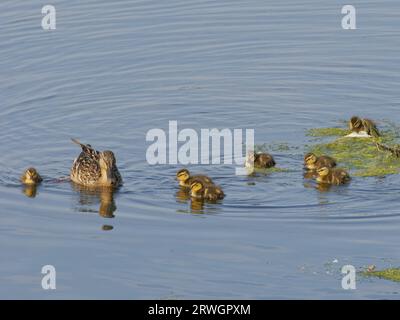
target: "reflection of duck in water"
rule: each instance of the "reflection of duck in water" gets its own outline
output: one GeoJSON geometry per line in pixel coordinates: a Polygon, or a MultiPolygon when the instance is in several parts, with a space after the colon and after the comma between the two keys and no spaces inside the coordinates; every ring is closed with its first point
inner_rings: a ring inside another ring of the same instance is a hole
{"type": "Polygon", "coordinates": [[[195,213],[200,214],[204,213],[204,200],[202,199],[193,198],[190,203],[191,211],[191,213],[195,213]]]}
{"type": "Polygon", "coordinates": [[[35,198],[37,194],[37,185],[24,185],[22,190],[25,195],[30,198],[35,198]]]}
{"type": "Polygon", "coordinates": [[[186,201],[190,199],[190,195],[189,191],[182,188],[181,188],[176,192],[176,196],[177,202],[181,203],[185,203],[186,201]]]}
{"type": "Polygon", "coordinates": [[[85,145],[74,139],[71,140],[82,147],[82,151],[78,157],[74,162],[72,167],[70,176],[72,181],[78,184],[91,187],[103,186],[108,187],[117,187],[122,185],[122,178],[117,167],[115,157],[112,151],[107,151],[99,152],[92,148],[89,144],[85,145]]]}
{"type": "Polygon", "coordinates": [[[114,198],[114,190],[111,188],[90,188],[73,184],[72,185],[74,190],[79,193],[79,204],[80,206],[78,210],[82,212],[86,212],[91,211],[88,207],[100,202],[99,210],[98,211],[99,215],[105,218],[112,218],[115,216],[114,213],[117,209],[114,198]]]}

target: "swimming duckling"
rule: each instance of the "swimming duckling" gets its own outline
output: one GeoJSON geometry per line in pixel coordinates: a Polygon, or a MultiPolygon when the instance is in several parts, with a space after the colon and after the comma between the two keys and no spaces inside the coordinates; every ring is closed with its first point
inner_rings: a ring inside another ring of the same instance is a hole
{"type": "Polygon", "coordinates": [[[199,175],[191,176],[189,171],[186,169],[182,169],[177,172],[176,177],[179,182],[179,186],[186,187],[190,188],[193,181],[195,179],[202,181],[204,184],[208,184],[212,185],[213,183],[212,179],[207,176],[203,175],[199,175]]]}
{"type": "Polygon", "coordinates": [[[26,170],[21,177],[21,182],[27,185],[34,185],[38,184],[43,181],[43,180],[39,174],[36,169],[31,167],[26,170]]]}
{"type": "Polygon", "coordinates": [[[194,179],[191,185],[191,195],[193,198],[200,199],[215,201],[219,199],[223,199],[225,195],[221,188],[221,187],[214,185],[205,185],[201,180],[195,179],[194,179]]]}
{"type": "Polygon", "coordinates": [[[88,144],[83,144],[76,140],[72,139],[73,142],[81,146],[82,151],[73,164],[70,175],[72,181],[83,186],[95,187],[99,186],[110,187],[117,187],[123,184],[122,178],[118,170],[115,157],[113,151],[106,151],[100,152],[95,150],[88,144]]]}
{"type": "Polygon", "coordinates": [[[261,153],[249,152],[247,158],[246,157],[245,167],[250,168],[260,168],[264,169],[273,167],[277,164],[276,163],[274,159],[270,154],[266,153],[261,153]]]}
{"type": "Polygon", "coordinates": [[[350,177],[348,173],[343,169],[335,168],[322,167],[316,170],[318,175],[316,181],[320,183],[337,185],[344,184],[350,181],[350,177]]]}
{"type": "Polygon", "coordinates": [[[360,136],[365,135],[375,137],[380,137],[380,133],[376,126],[376,124],[371,120],[367,119],[363,119],[357,116],[353,116],[350,120],[349,123],[349,127],[352,132],[349,136],[360,136]]]}
{"type": "Polygon", "coordinates": [[[321,156],[317,157],[315,154],[311,153],[307,153],[304,158],[304,166],[309,170],[316,170],[322,167],[325,167],[332,168],[336,166],[336,162],[332,157],[326,156],[321,156]]]}

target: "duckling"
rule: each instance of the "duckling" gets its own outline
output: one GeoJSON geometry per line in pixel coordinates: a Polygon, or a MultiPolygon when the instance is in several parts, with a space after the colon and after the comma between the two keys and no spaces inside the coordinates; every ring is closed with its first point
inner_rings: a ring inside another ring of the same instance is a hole
{"type": "Polygon", "coordinates": [[[336,161],[332,157],[326,156],[321,156],[317,157],[315,154],[311,153],[307,153],[304,158],[304,163],[305,167],[309,170],[316,170],[322,167],[325,167],[332,168],[336,166],[336,161]]]}
{"type": "Polygon", "coordinates": [[[88,144],[81,144],[78,140],[72,139],[73,142],[81,146],[82,150],[79,156],[75,160],[72,166],[70,176],[72,181],[83,186],[95,187],[99,186],[110,187],[117,187],[122,185],[123,181],[116,164],[116,160],[113,151],[106,151],[100,152],[95,150],[88,144]]]}
{"type": "Polygon", "coordinates": [[[191,176],[189,171],[186,169],[182,169],[177,172],[176,177],[179,182],[179,186],[190,188],[193,181],[195,179],[202,181],[203,183],[208,185],[212,185],[213,183],[212,179],[207,176],[203,175],[199,175],[191,176]]]}
{"type": "Polygon", "coordinates": [[[318,176],[316,180],[320,183],[337,185],[344,184],[350,181],[350,177],[348,173],[343,169],[335,168],[322,167],[318,169],[317,168],[317,172],[318,176]]]}
{"type": "Polygon", "coordinates": [[[194,179],[191,185],[191,195],[193,198],[200,199],[215,201],[219,199],[223,199],[225,195],[221,188],[221,187],[214,185],[205,185],[202,181],[198,179],[194,179]]]}
{"type": "Polygon", "coordinates": [[[245,167],[250,168],[262,168],[262,169],[274,167],[276,164],[275,160],[274,160],[273,156],[267,153],[261,153],[249,152],[247,157],[246,158],[245,167]]]}
{"type": "Polygon", "coordinates": [[[36,185],[42,182],[43,180],[36,169],[32,167],[25,170],[25,171],[21,177],[21,181],[23,184],[30,185],[36,185]]]}
{"type": "Polygon", "coordinates": [[[349,123],[349,127],[352,132],[349,136],[356,136],[353,134],[360,135],[365,135],[375,137],[375,138],[380,137],[381,134],[377,128],[376,124],[371,120],[367,119],[363,119],[357,116],[353,116],[350,120],[349,123]]]}

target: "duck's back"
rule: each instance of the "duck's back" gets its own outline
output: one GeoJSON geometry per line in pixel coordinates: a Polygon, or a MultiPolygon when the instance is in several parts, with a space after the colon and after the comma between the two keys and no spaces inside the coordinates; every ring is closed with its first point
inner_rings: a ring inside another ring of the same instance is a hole
{"type": "Polygon", "coordinates": [[[345,170],[341,169],[337,169],[333,171],[332,180],[333,183],[338,185],[341,184],[347,183],[350,179],[350,177],[348,173],[345,170]]]}
{"type": "Polygon", "coordinates": [[[70,176],[72,181],[76,183],[90,186],[91,185],[96,185],[96,184],[100,178],[101,174],[99,162],[99,155],[95,150],[91,149],[90,152],[83,150],[78,157],[74,162],[72,167],[70,176]]]}
{"type": "Polygon", "coordinates": [[[276,164],[274,158],[269,154],[265,153],[255,154],[254,166],[258,168],[270,168],[275,166],[276,164]]]}
{"type": "Polygon", "coordinates": [[[325,167],[332,168],[336,166],[336,161],[332,158],[328,156],[321,156],[317,158],[316,167],[318,168],[325,167]]]}

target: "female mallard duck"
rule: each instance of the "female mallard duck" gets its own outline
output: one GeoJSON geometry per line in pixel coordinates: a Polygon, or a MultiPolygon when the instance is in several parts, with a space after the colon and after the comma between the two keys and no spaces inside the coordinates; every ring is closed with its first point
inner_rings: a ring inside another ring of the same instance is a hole
{"type": "Polygon", "coordinates": [[[307,153],[304,158],[304,163],[305,167],[309,170],[316,170],[322,167],[325,167],[332,168],[336,166],[336,161],[332,158],[328,156],[321,156],[317,157],[315,154],[311,153],[307,153]]]}
{"type": "Polygon", "coordinates": [[[357,116],[353,116],[350,120],[349,123],[349,127],[352,133],[349,135],[351,136],[355,134],[358,135],[365,135],[375,137],[380,137],[380,133],[376,126],[376,125],[372,120],[366,119],[362,119],[357,116]]]}
{"type": "Polygon", "coordinates": [[[337,185],[344,184],[350,181],[350,176],[344,169],[323,167],[316,170],[318,175],[316,180],[320,183],[337,185]]]}
{"type": "Polygon", "coordinates": [[[21,182],[27,185],[34,185],[38,184],[43,181],[43,180],[35,168],[28,168],[23,174],[21,177],[21,182]]]}
{"type": "Polygon", "coordinates": [[[266,153],[261,153],[249,152],[247,157],[246,158],[245,167],[250,168],[259,168],[264,169],[273,167],[277,164],[276,163],[274,159],[270,154],[266,153]]]}
{"type": "Polygon", "coordinates": [[[213,181],[208,177],[204,175],[199,175],[191,176],[189,171],[186,169],[182,169],[177,172],[176,177],[179,182],[179,186],[186,187],[190,188],[193,180],[196,179],[201,181],[205,184],[213,184],[213,181]]]}
{"type": "Polygon", "coordinates": [[[76,140],[72,139],[73,142],[81,146],[82,150],[79,156],[75,160],[72,167],[70,175],[72,181],[78,184],[91,187],[103,186],[106,187],[117,187],[122,185],[122,178],[118,170],[115,157],[112,151],[106,151],[100,152],[95,150],[88,144],[83,144],[76,140]]]}
{"type": "Polygon", "coordinates": [[[225,195],[221,188],[221,187],[214,185],[208,185],[204,184],[201,180],[195,178],[192,182],[191,187],[191,191],[190,193],[193,198],[206,200],[215,201],[219,199],[223,199],[225,195]]]}

